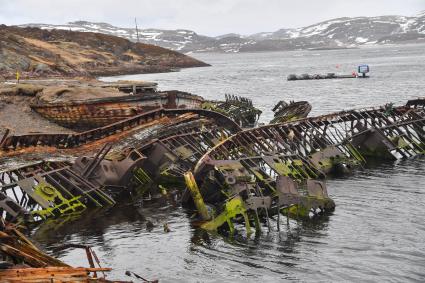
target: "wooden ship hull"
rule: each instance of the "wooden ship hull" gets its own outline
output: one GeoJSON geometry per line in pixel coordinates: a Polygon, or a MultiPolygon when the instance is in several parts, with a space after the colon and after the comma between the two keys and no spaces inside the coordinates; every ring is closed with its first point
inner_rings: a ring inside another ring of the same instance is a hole
{"type": "Polygon", "coordinates": [[[123,120],[132,116],[160,108],[171,109],[200,108],[204,100],[199,96],[193,95],[189,93],[177,91],[166,91],[164,92],[156,92],[116,97],[111,97],[59,103],[40,103],[31,105],[32,109],[45,118],[67,128],[77,129],[82,130],[100,127],[123,120]]]}

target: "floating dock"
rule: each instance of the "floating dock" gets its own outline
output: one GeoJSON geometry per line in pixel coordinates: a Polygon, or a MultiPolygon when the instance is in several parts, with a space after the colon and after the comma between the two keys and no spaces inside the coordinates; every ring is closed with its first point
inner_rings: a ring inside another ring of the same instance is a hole
{"type": "Polygon", "coordinates": [[[339,75],[334,73],[320,74],[303,74],[299,75],[293,74],[288,75],[287,79],[288,81],[305,80],[310,80],[331,79],[340,79],[361,78],[368,78],[367,73],[369,73],[370,69],[368,65],[361,65],[357,67],[357,72],[353,72],[350,74],[341,74],[339,75]]]}
{"type": "Polygon", "coordinates": [[[287,79],[288,81],[303,80],[310,80],[329,79],[339,79],[358,78],[362,78],[364,77],[360,77],[356,74],[338,75],[334,73],[330,73],[326,74],[306,74],[298,75],[292,74],[288,75],[287,79]]]}

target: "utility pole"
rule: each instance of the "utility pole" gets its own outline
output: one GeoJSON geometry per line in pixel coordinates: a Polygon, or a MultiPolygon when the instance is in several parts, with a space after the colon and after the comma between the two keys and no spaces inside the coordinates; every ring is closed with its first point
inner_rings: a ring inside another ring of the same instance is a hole
{"type": "Polygon", "coordinates": [[[139,35],[137,23],[137,18],[135,18],[135,24],[136,30],[137,40],[138,44],[140,42],[139,39],[139,35]]]}

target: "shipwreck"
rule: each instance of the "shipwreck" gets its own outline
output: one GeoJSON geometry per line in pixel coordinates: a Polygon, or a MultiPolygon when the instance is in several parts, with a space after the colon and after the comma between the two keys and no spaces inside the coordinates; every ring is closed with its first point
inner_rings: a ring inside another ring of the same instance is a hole
{"type": "Polygon", "coordinates": [[[156,91],[156,84],[142,83],[132,83],[105,84],[94,87],[84,87],[78,86],[45,88],[36,98],[31,108],[45,118],[65,127],[73,129],[91,129],[104,126],[158,108],[174,109],[187,108],[201,108],[201,104],[205,101],[199,96],[193,95],[189,93],[178,91],[156,91]]]}
{"type": "MultiPolygon", "coordinates": [[[[270,219],[281,214],[300,219],[316,217],[332,212],[336,205],[327,192],[325,177],[335,175],[344,174],[367,163],[370,158],[389,159],[409,158],[425,152],[424,136],[425,114],[422,98],[400,106],[389,104],[379,107],[344,111],[315,117],[292,119],[282,122],[244,130],[236,118],[222,111],[218,112],[201,108],[167,109],[163,107],[139,114],[105,126],[78,133],[68,134],[49,134],[5,135],[1,140],[2,155],[6,163],[24,163],[19,167],[2,170],[0,174],[1,208],[5,220],[20,223],[38,223],[46,219],[72,214],[82,214],[91,207],[103,207],[112,206],[123,199],[158,195],[176,191],[179,200],[185,207],[197,211],[202,228],[211,231],[225,231],[233,233],[235,223],[244,223],[248,235],[253,225],[259,234],[265,222],[270,229],[270,219]]],[[[301,117],[310,109],[304,105],[301,117]]],[[[250,101],[242,101],[243,106],[250,105],[250,101]]],[[[246,117],[243,110],[240,115],[246,117]]]]}

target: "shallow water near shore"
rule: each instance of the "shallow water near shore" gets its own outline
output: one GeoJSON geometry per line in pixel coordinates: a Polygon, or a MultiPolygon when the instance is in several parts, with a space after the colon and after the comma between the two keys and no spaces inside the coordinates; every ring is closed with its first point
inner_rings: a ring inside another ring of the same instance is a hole
{"type": "MultiPolygon", "coordinates": [[[[190,215],[184,209],[168,204],[139,207],[126,205],[92,213],[76,221],[54,226],[42,225],[34,235],[35,239],[50,252],[58,245],[72,242],[90,245],[101,259],[102,265],[114,268],[109,278],[131,280],[123,274],[127,269],[150,279],[156,278],[163,282],[274,282],[288,280],[305,282],[328,281],[360,281],[365,282],[388,281],[400,282],[425,280],[425,158],[419,158],[386,163],[355,171],[353,175],[327,181],[328,191],[337,206],[333,214],[322,219],[309,222],[286,221],[282,216],[281,231],[277,232],[276,221],[271,220],[272,230],[269,234],[265,225],[261,236],[248,239],[236,236],[231,239],[204,232],[190,225],[190,215]],[[156,225],[150,232],[146,229],[147,219],[156,225]],[[164,233],[162,226],[166,221],[172,232],[164,233]]],[[[107,80],[136,79],[157,81],[161,89],[175,89],[192,92],[210,99],[223,99],[225,92],[249,97],[263,111],[262,122],[268,122],[272,117],[271,107],[279,100],[308,100],[313,106],[312,116],[345,109],[380,105],[390,102],[402,105],[409,99],[424,95],[425,75],[425,45],[370,47],[364,49],[237,54],[194,54],[195,57],[213,65],[212,67],[188,69],[172,73],[124,76],[103,79],[107,80]],[[293,73],[350,73],[362,62],[371,65],[370,79],[354,79],[287,82],[286,75],[293,73]]],[[[83,251],[67,250],[54,255],[74,265],[87,265],[83,251]]]]}

